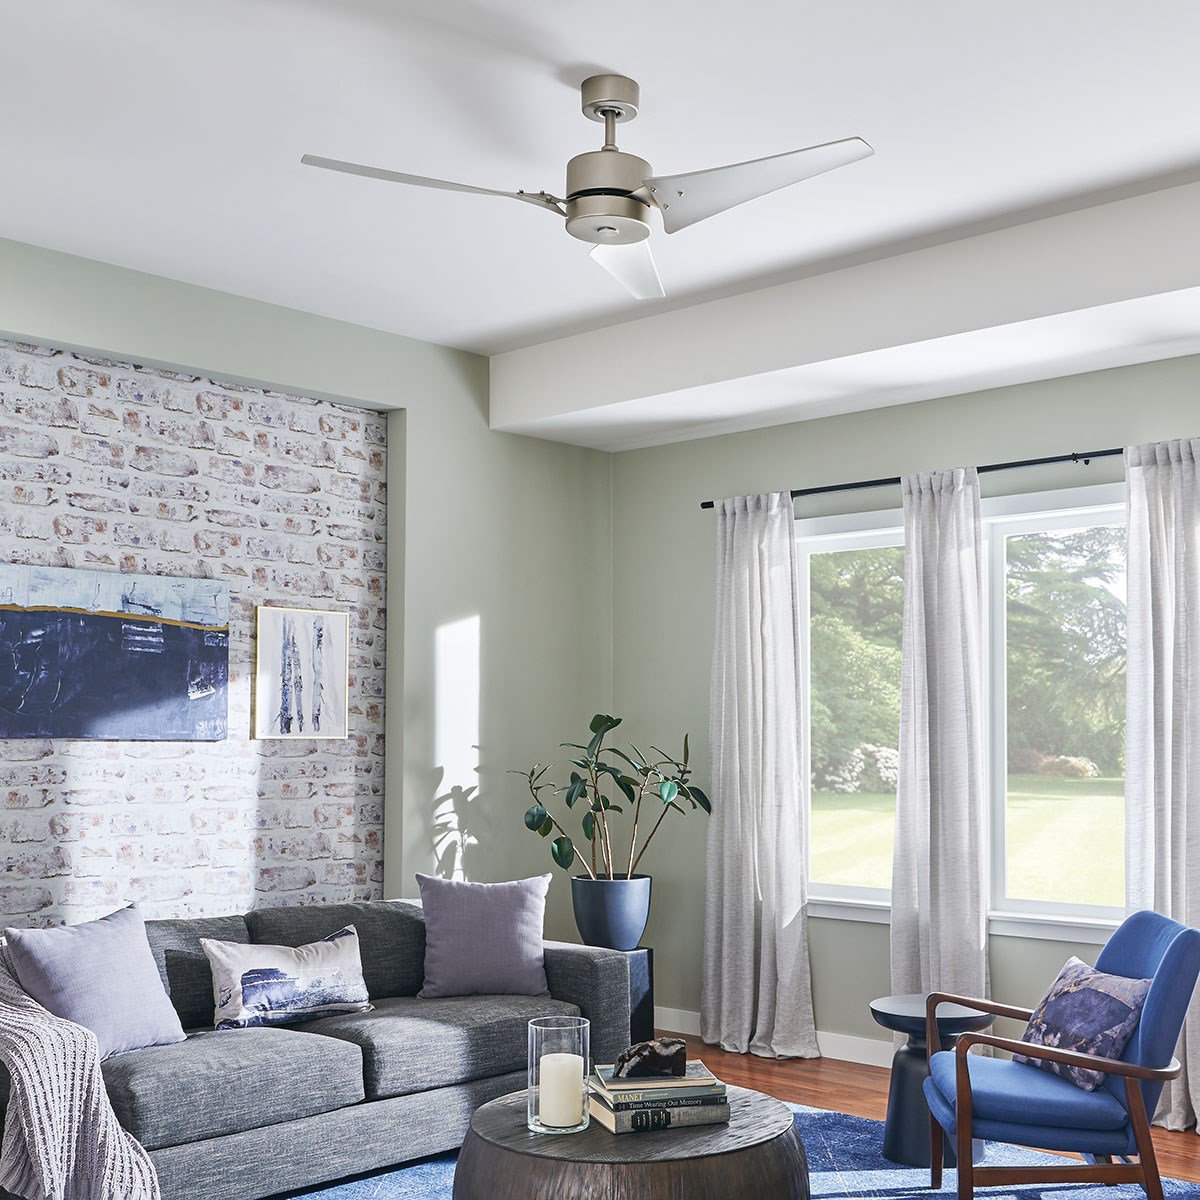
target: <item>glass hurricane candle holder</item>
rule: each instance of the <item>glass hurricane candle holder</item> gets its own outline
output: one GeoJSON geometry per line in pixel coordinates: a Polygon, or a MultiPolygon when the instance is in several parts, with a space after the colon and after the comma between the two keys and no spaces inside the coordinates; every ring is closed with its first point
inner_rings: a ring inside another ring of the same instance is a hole
{"type": "Polygon", "coordinates": [[[586,1129],[589,1123],[588,1094],[590,1024],[587,1019],[572,1017],[546,1017],[530,1020],[528,1028],[528,1065],[527,1126],[534,1132],[552,1134],[573,1133],[586,1129]]]}

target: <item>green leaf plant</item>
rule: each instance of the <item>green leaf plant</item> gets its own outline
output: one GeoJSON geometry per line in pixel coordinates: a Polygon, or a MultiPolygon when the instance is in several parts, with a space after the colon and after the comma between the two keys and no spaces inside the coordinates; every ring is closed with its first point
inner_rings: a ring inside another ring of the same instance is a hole
{"type": "Polygon", "coordinates": [[[684,735],[682,755],[678,760],[652,744],[650,756],[629,744],[625,751],[612,744],[605,748],[605,740],[623,719],[598,713],[590,721],[588,743],[563,742],[562,747],[576,752],[567,783],[560,785],[546,777],[551,767],[537,762],[527,771],[511,771],[525,779],[533,802],[522,817],[526,828],[544,839],[557,832],[549,847],[554,863],[568,871],[578,858],[589,877],[631,878],[657,832],[671,810],[683,815],[698,808],[710,815],[712,805],[703,790],[691,782],[689,739],[684,735]],[[589,852],[582,853],[562,823],[551,813],[547,802],[559,795],[572,817],[581,812],[580,828],[589,852]],[[632,823],[627,855],[614,852],[611,816],[629,811],[632,823]],[[639,848],[644,804],[659,812],[639,848]]]}

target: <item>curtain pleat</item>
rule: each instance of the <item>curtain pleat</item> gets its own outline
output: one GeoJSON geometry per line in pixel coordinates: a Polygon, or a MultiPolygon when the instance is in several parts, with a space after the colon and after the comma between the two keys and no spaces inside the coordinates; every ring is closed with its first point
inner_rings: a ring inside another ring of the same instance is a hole
{"type": "Polygon", "coordinates": [[[891,909],[891,971],[893,991],[899,994],[943,990],[971,996],[986,997],[988,986],[986,935],[987,889],[985,821],[983,570],[978,475],[973,467],[909,476],[902,480],[905,521],[905,567],[901,694],[900,751],[891,909]]]}
{"type": "Polygon", "coordinates": [[[717,505],[716,618],[711,690],[710,733],[713,812],[708,828],[706,908],[701,1008],[702,1039],[731,1051],[771,1056],[817,1057],[806,928],[808,781],[802,778],[801,713],[807,681],[799,626],[800,602],[793,508],[789,492],[724,500],[717,505]]]}

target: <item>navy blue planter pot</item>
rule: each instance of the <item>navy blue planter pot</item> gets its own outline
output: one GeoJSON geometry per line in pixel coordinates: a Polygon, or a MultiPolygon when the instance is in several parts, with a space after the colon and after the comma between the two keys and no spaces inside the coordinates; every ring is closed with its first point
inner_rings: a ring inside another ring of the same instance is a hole
{"type": "Polygon", "coordinates": [[[627,951],[637,948],[647,923],[651,897],[651,876],[635,874],[631,879],[601,876],[594,880],[585,875],[572,877],[573,908],[577,926],[585,944],[596,947],[627,951]]]}

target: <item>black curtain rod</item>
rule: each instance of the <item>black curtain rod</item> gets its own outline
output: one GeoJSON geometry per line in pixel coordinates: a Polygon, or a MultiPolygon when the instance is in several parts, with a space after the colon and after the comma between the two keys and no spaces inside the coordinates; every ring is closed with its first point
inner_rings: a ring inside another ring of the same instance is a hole
{"type": "MultiPolygon", "coordinates": [[[[977,470],[980,474],[1006,470],[1070,462],[1088,464],[1092,459],[1118,456],[1124,453],[1123,447],[1041,457],[979,466],[977,470]]],[[[900,476],[790,490],[792,499],[801,497],[888,486],[899,485],[902,481],[900,476]]],[[[713,509],[716,501],[707,500],[700,503],[700,509],[713,509]]]]}

